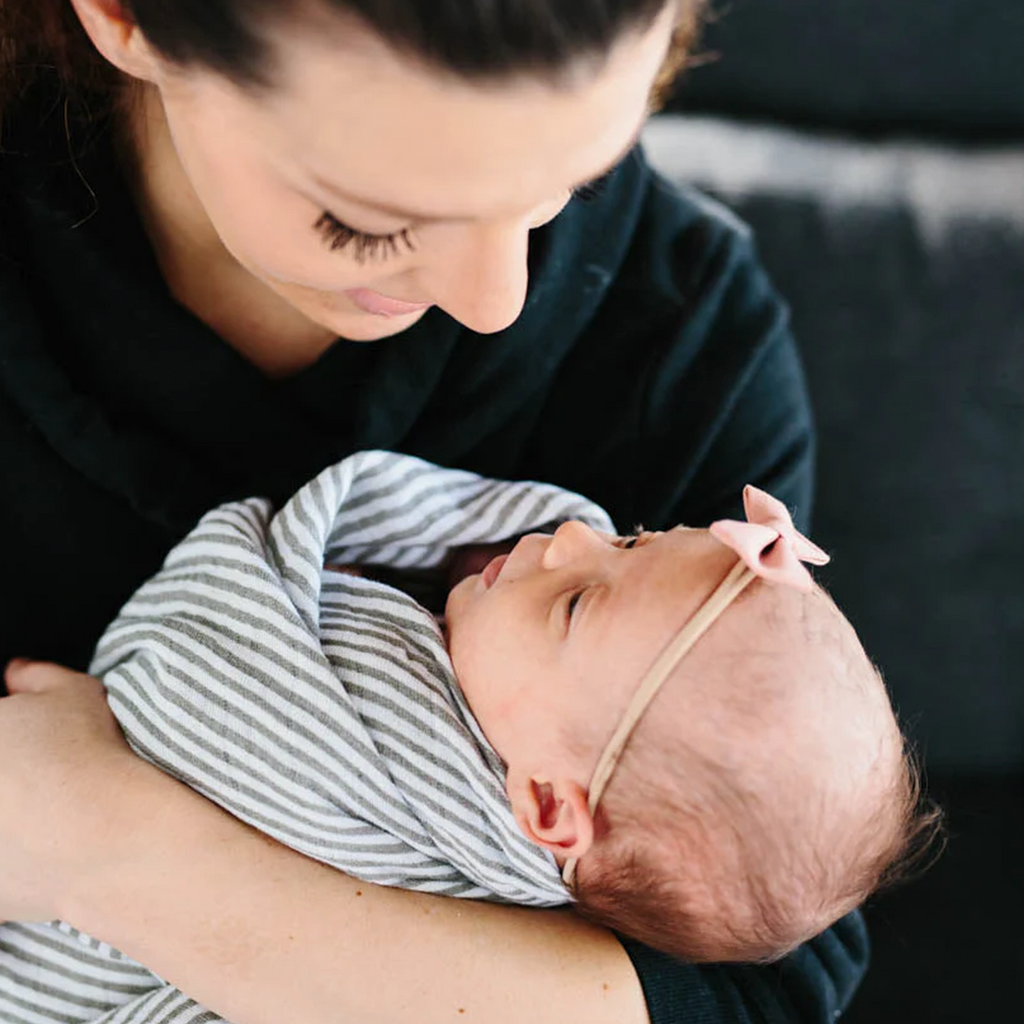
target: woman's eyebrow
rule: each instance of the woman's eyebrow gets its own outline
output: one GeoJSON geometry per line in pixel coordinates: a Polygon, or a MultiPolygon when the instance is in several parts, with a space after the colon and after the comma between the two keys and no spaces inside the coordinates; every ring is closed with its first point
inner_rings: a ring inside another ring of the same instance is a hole
{"type": "MultiPolygon", "coordinates": [[[[340,189],[316,174],[310,174],[310,181],[323,193],[345,202],[361,206],[371,211],[400,220],[428,223],[445,220],[451,221],[468,220],[473,219],[462,215],[456,216],[428,213],[377,201],[373,199],[340,189]]],[[[641,120],[626,144],[611,162],[584,182],[577,183],[575,188],[604,177],[611,173],[626,157],[633,150],[639,139],[647,119],[646,115],[641,120]]]]}

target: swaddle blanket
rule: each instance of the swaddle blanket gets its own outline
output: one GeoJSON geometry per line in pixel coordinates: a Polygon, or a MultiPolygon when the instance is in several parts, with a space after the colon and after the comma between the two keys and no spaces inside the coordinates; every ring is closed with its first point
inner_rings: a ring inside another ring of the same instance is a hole
{"type": "MultiPolygon", "coordinates": [[[[297,493],[275,516],[265,499],[232,502],[206,515],[192,533],[170,553],[161,571],[134,595],[100,641],[90,671],[103,679],[112,708],[134,750],[261,831],[296,850],[368,881],[443,894],[548,906],[569,901],[553,858],[520,834],[504,793],[504,767],[473,718],[454,677],[440,628],[429,611],[389,585],[324,567],[339,564],[381,565],[399,569],[438,567],[455,546],[498,541],[573,518],[610,531],[606,513],[586,499],[547,484],[499,482],[390,453],[364,451],[330,468],[297,493]]],[[[218,1019],[137,963],[62,922],[40,925],[6,924],[0,927],[0,1019],[7,1024],[89,1021],[95,1024],[207,1024],[218,1019]]]]}

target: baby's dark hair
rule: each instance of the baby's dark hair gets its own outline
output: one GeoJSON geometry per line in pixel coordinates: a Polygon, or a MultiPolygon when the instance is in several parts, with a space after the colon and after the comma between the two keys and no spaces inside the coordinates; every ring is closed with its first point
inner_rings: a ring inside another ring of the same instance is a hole
{"type": "Polygon", "coordinates": [[[634,733],[595,817],[595,848],[578,866],[577,909],[585,916],[687,961],[767,962],[781,957],[878,892],[917,873],[942,849],[942,812],[923,796],[919,766],[891,711],[883,682],[850,627],[824,592],[807,595],[755,583],[713,630],[678,669],[634,733]],[[835,715],[864,719],[836,743],[847,750],[833,753],[826,734],[829,725],[807,724],[809,742],[789,729],[824,699],[837,703],[835,715]],[[778,655],[800,633],[810,655],[781,663],[778,655]],[[759,619],[778,649],[758,650],[750,624],[759,619]],[[787,721],[777,743],[762,734],[774,727],[765,714],[787,721]],[[784,675],[812,671],[805,694],[791,699],[805,685],[784,675]],[[686,720],[686,713],[711,719],[705,726],[686,720]]]}

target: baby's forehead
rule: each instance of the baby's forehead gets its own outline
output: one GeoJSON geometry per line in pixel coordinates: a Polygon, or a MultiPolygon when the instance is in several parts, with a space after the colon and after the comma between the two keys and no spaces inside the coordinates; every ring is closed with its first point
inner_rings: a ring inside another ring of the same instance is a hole
{"type": "MultiPolygon", "coordinates": [[[[615,614],[620,621],[609,639],[618,642],[625,632],[636,630],[636,643],[643,639],[652,646],[654,656],[689,622],[738,563],[737,553],[714,538],[707,530],[682,527],[666,531],[648,546],[646,563],[622,581],[615,614]],[[643,629],[641,624],[648,616],[660,622],[660,629],[643,629]]],[[[851,628],[826,593],[817,586],[809,594],[789,586],[778,586],[755,579],[717,616],[687,657],[688,662],[722,654],[725,648],[738,658],[745,652],[760,658],[773,656],[784,661],[800,655],[807,645],[837,640],[851,628]]]]}

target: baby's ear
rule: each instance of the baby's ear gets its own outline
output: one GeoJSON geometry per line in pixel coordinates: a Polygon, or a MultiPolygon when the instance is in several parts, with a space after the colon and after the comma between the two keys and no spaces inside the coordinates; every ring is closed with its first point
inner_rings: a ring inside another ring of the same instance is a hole
{"type": "Polygon", "coordinates": [[[564,859],[582,857],[592,845],[594,832],[593,819],[588,806],[586,790],[574,780],[567,778],[546,779],[534,776],[517,779],[510,773],[508,780],[508,790],[517,823],[528,839],[564,859]]]}

